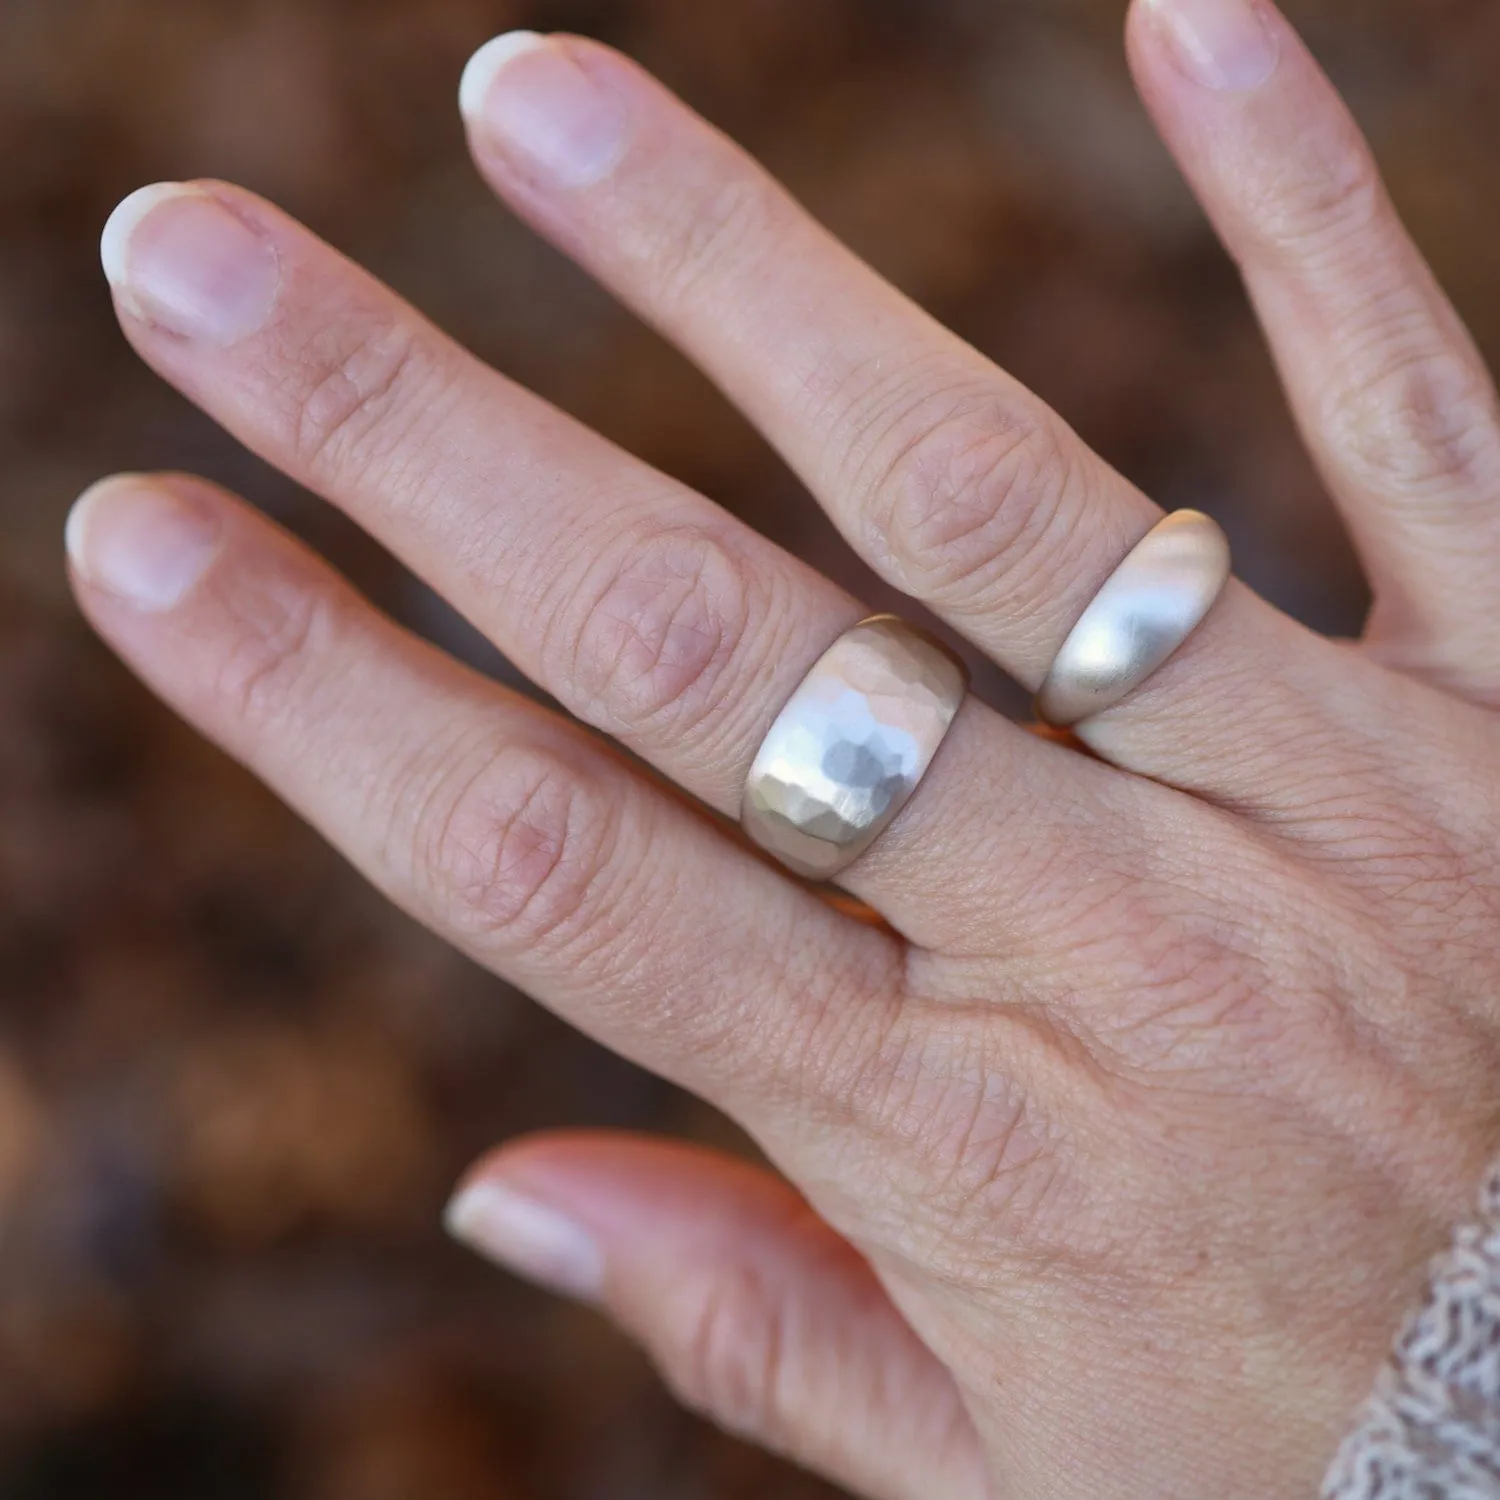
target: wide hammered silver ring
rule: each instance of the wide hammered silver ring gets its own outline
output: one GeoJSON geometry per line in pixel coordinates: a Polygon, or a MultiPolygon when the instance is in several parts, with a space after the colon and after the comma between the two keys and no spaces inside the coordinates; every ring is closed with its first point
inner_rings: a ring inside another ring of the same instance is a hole
{"type": "Polygon", "coordinates": [[[907,804],[930,767],[967,694],[967,672],[940,642],[894,616],[875,616],[860,623],[841,636],[812,668],[773,723],[748,774],[741,821],[750,838],[797,874],[820,881],[832,880],[869,848],[907,804]]]}
{"type": "Polygon", "coordinates": [[[1218,523],[1200,512],[1184,509],[1165,518],[1132,550],[1091,601],[1061,648],[1035,701],[1038,718],[1054,728],[1069,729],[1119,704],[1152,677],[1201,625],[1228,583],[1232,566],[1228,540],[1218,523]]]}

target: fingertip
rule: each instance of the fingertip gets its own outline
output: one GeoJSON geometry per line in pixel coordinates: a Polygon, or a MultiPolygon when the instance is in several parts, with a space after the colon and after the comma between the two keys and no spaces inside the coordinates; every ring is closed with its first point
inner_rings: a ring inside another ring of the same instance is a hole
{"type": "Polygon", "coordinates": [[[545,45],[547,39],[539,33],[528,30],[515,30],[496,37],[487,42],[474,53],[465,68],[460,82],[459,101],[460,110],[466,120],[472,120],[481,113],[493,83],[506,66],[516,57],[545,45]]]}
{"type": "Polygon", "coordinates": [[[654,1244],[666,1237],[690,1241],[735,1239],[760,1223],[780,1223],[804,1205],[796,1191],[774,1174],[748,1161],[687,1142],[655,1139],[622,1132],[577,1131],[542,1134],[503,1145],[479,1160],[461,1179],[449,1211],[462,1213],[465,1198],[493,1186],[549,1205],[587,1228],[596,1239],[628,1248],[645,1236],[654,1244]]]}
{"type": "Polygon", "coordinates": [[[100,242],[101,263],[119,309],[142,325],[154,325],[188,341],[209,337],[226,348],[263,327],[273,311],[281,286],[281,265],[275,246],[236,202],[245,197],[220,183],[157,183],[132,193],[116,208],[105,225],[100,242]]]}
{"type": "Polygon", "coordinates": [[[102,268],[110,285],[118,291],[128,286],[130,245],[137,229],[160,204],[193,191],[185,183],[161,182],[137,189],[120,202],[110,215],[101,234],[100,251],[102,268]]]}
{"type": "Polygon", "coordinates": [[[98,504],[107,503],[109,495],[120,486],[143,482],[146,476],[121,473],[98,480],[84,491],[75,501],[69,511],[64,528],[65,548],[68,560],[75,572],[82,576],[87,574],[88,537],[92,516],[98,504]]]}
{"type": "Polygon", "coordinates": [[[1271,80],[1283,58],[1283,29],[1278,14],[1266,0],[1134,0],[1128,18],[1133,55],[1168,61],[1180,79],[1210,93],[1232,95],[1253,93],[1271,80]]]}
{"type": "Polygon", "coordinates": [[[602,77],[597,67],[585,66],[566,38],[545,36],[532,32],[511,32],[481,47],[466,67],[460,89],[460,107],[481,157],[516,174],[540,190],[575,191],[596,186],[615,171],[627,149],[631,135],[630,111],[619,90],[602,77]]]}
{"type": "Polygon", "coordinates": [[[560,1295],[589,1303],[601,1301],[605,1280],[604,1252],[595,1237],[570,1213],[489,1174],[470,1181],[456,1193],[445,1209],[443,1222],[448,1234],[480,1255],[560,1295]]]}
{"type": "Polygon", "coordinates": [[[168,612],[184,600],[205,574],[219,552],[223,519],[207,494],[151,475],[117,474],[91,485],[71,507],[64,533],[66,551],[74,576],[83,585],[103,592],[141,612],[152,614],[168,612]]]}
{"type": "Polygon", "coordinates": [[[1143,73],[1154,74],[1163,52],[1163,34],[1155,9],[1150,0],[1131,0],[1125,16],[1125,41],[1127,60],[1140,83],[1143,73]]]}

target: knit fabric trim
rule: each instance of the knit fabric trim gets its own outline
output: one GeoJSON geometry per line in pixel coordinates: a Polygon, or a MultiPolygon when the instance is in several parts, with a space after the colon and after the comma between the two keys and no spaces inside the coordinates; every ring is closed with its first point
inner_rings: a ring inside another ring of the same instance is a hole
{"type": "Polygon", "coordinates": [[[1356,1431],[1346,1440],[1321,1492],[1324,1500],[1500,1500],[1500,1171],[1497,1167],[1481,1193],[1480,1221],[1458,1231],[1452,1248],[1433,1261],[1426,1298],[1400,1336],[1356,1431]]]}

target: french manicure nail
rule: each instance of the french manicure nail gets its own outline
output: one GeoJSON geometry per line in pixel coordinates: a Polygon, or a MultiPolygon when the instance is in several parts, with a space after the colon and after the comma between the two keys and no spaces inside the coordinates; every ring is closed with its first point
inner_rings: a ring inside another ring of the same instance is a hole
{"type": "Polygon", "coordinates": [[[568,189],[590,186],[604,179],[618,164],[628,144],[628,117],[624,104],[558,42],[532,32],[513,32],[490,41],[475,54],[466,68],[460,90],[460,106],[472,129],[526,169],[568,189]]]}
{"type": "Polygon", "coordinates": [[[1263,0],[1150,0],[1151,10],[1163,22],[1179,62],[1189,77],[1215,91],[1249,91],[1268,81],[1279,62],[1280,44],[1263,0]]]}
{"type": "Polygon", "coordinates": [[[444,1217],[449,1234],[482,1255],[559,1294],[587,1302],[597,1302],[603,1294],[604,1260],[597,1243],[581,1226],[554,1209],[492,1181],[480,1181],[461,1191],[451,1202],[444,1217]]]}
{"type": "Polygon", "coordinates": [[[95,485],[76,502],[66,524],[66,546],[75,571],[86,582],[147,613],[163,613],[177,606],[200,580],[218,552],[221,535],[219,519],[208,505],[136,476],[118,476],[95,485]]]}
{"type": "Polygon", "coordinates": [[[274,246],[207,191],[184,184],[160,184],[139,190],[121,203],[109,220],[100,245],[104,271],[126,311],[184,337],[230,346],[262,327],[270,315],[280,287],[280,263],[274,246]]]}

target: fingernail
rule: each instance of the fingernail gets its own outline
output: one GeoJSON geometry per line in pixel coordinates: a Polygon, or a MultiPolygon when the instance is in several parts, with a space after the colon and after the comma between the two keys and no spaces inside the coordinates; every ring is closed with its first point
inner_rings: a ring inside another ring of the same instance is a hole
{"type": "Polygon", "coordinates": [[[261,328],[268,319],[280,288],[280,262],[272,244],[206,191],[187,185],[159,184],[132,193],[113,213],[102,236],[101,253],[105,274],[128,312],[187,338],[203,338],[227,347],[261,328]]]}
{"type": "Polygon", "coordinates": [[[597,1302],[603,1294],[604,1260],[595,1240],[577,1224],[554,1209],[494,1182],[479,1182],[461,1191],[450,1204],[444,1217],[447,1230],[454,1238],[519,1275],[561,1294],[584,1302],[597,1302]]]}
{"type": "Polygon", "coordinates": [[[164,613],[179,604],[200,580],[218,552],[221,538],[220,519],[206,503],[135,476],[117,476],[93,486],[75,503],[66,525],[66,547],[76,573],[86,582],[148,613],[164,613]]]}
{"type": "Polygon", "coordinates": [[[607,177],[623,156],[628,140],[628,118],[623,103],[555,41],[532,32],[513,32],[490,41],[475,54],[466,68],[460,90],[460,108],[474,131],[527,169],[564,188],[591,186],[607,177]]]}
{"type": "Polygon", "coordinates": [[[1263,0],[1150,0],[1152,11],[1165,26],[1181,68],[1195,81],[1215,91],[1248,91],[1266,82],[1276,69],[1280,53],[1279,39],[1263,0]]]}

